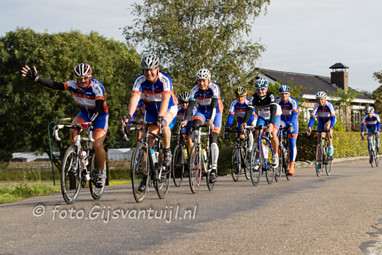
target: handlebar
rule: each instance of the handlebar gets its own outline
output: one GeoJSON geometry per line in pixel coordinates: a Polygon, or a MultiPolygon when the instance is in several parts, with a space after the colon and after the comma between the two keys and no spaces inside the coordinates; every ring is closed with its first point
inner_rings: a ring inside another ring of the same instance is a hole
{"type": "MultiPolygon", "coordinates": [[[[61,129],[65,128],[74,129],[78,131],[79,133],[81,130],[82,129],[88,129],[88,141],[93,142],[94,142],[93,135],[93,123],[91,122],[85,122],[85,123],[73,125],[65,125],[61,124],[59,125],[55,125],[53,131],[54,136],[57,141],[61,141],[62,140],[59,136],[58,131],[61,129]]],[[[66,118],[62,120],[68,120],[68,118],[66,118]]],[[[69,119],[70,121],[70,118],[69,119]]]]}

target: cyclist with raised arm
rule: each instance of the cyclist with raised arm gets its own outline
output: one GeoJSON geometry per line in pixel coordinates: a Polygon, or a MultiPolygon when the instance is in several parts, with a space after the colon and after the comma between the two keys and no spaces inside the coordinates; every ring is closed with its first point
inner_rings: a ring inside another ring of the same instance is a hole
{"type": "Polygon", "coordinates": [[[217,143],[219,133],[221,128],[223,105],[220,99],[220,89],[218,85],[211,82],[211,74],[208,69],[202,68],[196,72],[197,85],[193,87],[190,93],[190,102],[186,112],[186,116],[184,121],[182,121],[182,126],[185,126],[192,113],[194,106],[198,100],[198,106],[192,122],[193,128],[193,137],[198,137],[194,132],[198,132],[197,127],[207,122],[211,129],[211,155],[212,166],[211,167],[211,182],[216,182],[217,176],[217,166],[219,154],[219,149],[217,143]]]}
{"type": "MultiPolygon", "coordinates": [[[[276,98],[273,92],[268,91],[268,83],[267,79],[263,78],[258,78],[255,83],[256,92],[251,98],[251,103],[248,107],[245,114],[244,120],[242,124],[242,130],[244,130],[252,114],[254,108],[256,107],[258,111],[258,115],[257,126],[267,126],[266,131],[272,134],[271,141],[272,148],[278,148],[279,144],[278,136],[277,135],[280,123],[281,108],[276,102],[276,98]]],[[[279,162],[278,150],[274,149],[274,160],[272,160],[273,164],[277,169],[279,162]]]]}
{"type": "MultiPolygon", "coordinates": [[[[98,179],[96,185],[99,189],[105,185],[106,175],[105,171],[106,154],[103,148],[103,143],[106,137],[108,126],[108,105],[106,104],[105,91],[104,86],[97,80],[91,77],[92,70],[89,64],[82,63],[75,66],[73,74],[74,73],[76,80],[74,80],[63,82],[58,82],[40,77],[37,72],[36,66],[32,69],[26,65],[21,69],[22,75],[47,87],[52,89],[63,90],[68,90],[72,93],[74,98],[80,109],[80,113],[76,116],[72,122],[72,125],[81,124],[85,122],[93,122],[94,131],[93,138],[95,141],[93,145],[96,157],[96,162],[99,168],[98,179]]],[[[71,131],[71,143],[73,143],[76,135],[74,131],[71,131]]]]}
{"type": "MultiPolygon", "coordinates": [[[[136,77],[133,84],[132,95],[128,107],[128,111],[122,120],[122,126],[126,125],[126,122],[130,121],[137,107],[138,103],[141,99],[145,105],[145,111],[144,120],[150,122],[157,122],[157,126],[150,127],[152,132],[158,132],[158,127],[161,126],[163,134],[164,156],[164,165],[166,165],[166,171],[169,171],[172,158],[170,146],[171,138],[171,132],[169,125],[173,120],[177,112],[177,100],[173,93],[173,86],[171,78],[167,75],[160,72],[159,61],[159,57],[153,53],[142,56],[141,65],[144,73],[136,77]]],[[[139,190],[143,192],[145,189],[147,175],[143,177],[139,190]]],[[[150,138],[149,143],[149,147],[151,148],[153,144],[153,138],[150,138]]]]}
{"type": "MultiPolygon", "coordinates": [[[[376,149],[378,154],[379,152],[379,136],[381,124],[381,120],[380,119],[379,114],[378,114],[374,112],[374,108],[370,106],[368,106],[366,110],[366,114],[364,116],[362,120],[361,127],[361,135],[363,138],[365,131],[365,126],[366,128],[367,134],[374,133],[376,134],[375,139],[376,137],[376,149]]],[[[370,141],[371,137],[369,135],[367,138],[369,153],[371,150],[370,145],[370,141]]]]}
{"type": "Polygon", "coordinates": [[[328,139],[329,143],[328,156],[331,157],[333,156],[334,150],[332,143],[333,128],[336,122],[336,117],[334,105],[329,101],[327,99],[327,95],[324,91],[320,91],[316,93],[316,103],[311,114],[311,117],[308,126],[307,134],[310,135],[312,127],[317,117],[318,122],[317,125],[317,131],[324,131],[330,134],[328,139]]]}
{"type": "Polygon", "coordinates": [[[290,87],[287,85],[281,85],[279,89],[279,96],[276,101],[281,107],[282,111],[281,118],[281,126],[288,127],[288,131],[287,132],[288,136],[289,154],[289,159],[290,163],[288,173],[288,175],[293,175],[295,172],[294,165],[295,167],[295,161],[297,153],[297,149],[296,142],[298,134],[298,100],[290,96],[290,87]]]}
{"type": "MultiPolygon", "coordinates": [[[[170,125],[170,129],[172,129],[175,125],[179,118],[180,122],[184,121],[185,119],[185,114],[188,107],[190,98],[190,94],[187,92],[182,92],[177,96],[179,104],[178,105],[178,112],[172,123],[170,125]]],[[[184,126],[183,131],[187,136],[187,140],[189,148],[190,152],[193,145],[191,137],[191,127],[185,127],[184,126]]],[[[191,124],[191,119],[195,114],[197,110],[196,106],[194,106],[191,117],[190,118],[187,123],[187,124],[191,124]]]]}
{"type": "MultiPolygon", "coordinates": [[[[243,123],[246,111],[250,104],[250,99],[246,97],[247,93],[247,90],[243,87],[240,86],[235,89],[236,100],[235,98],[230,104],[229,110],[229,114],[227,119],[226,128],[229,129],[232,125],[234,118],[235,113],[237,116],[237,128],[241,131],[241,124],[243,123]]],[[[256,126],[257,120],[257,116],[255,110],[255,108],[253,108],[251,117],[247,123],[247,125],[254,126],[256,126]]],[[[253,141],[253,136],[252,132],[249,132],[248,139],[248,151],[252,151],[253,141]]],[[[244,132],[238,132],[240,133],[238,134],[241,138],[245,138],[244,132]]]]}

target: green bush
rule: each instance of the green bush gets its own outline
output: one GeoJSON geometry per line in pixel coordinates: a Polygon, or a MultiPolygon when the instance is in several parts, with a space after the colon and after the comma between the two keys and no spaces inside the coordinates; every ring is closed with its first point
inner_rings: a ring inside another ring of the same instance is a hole
{"type": "MultiPolygon", "coordinates": [[[[334,154],[333,157],[338,158],[364,156],[368,156],[367,143],[366,139],[361,141],[360,132],[334,132],[333,137],[334,154]]],[[[297,161],[313,161],[315,158],[316,147],[317,143],[317,139],[315,135],[307,136],[305,132],[300,132],[297,141],[297,161]]],[[[219,175],[225,175],[230,173],[231,161],[233,145],[225,146],[220,142],[220,152],[218,165],[219,167],[219,175]]]]}

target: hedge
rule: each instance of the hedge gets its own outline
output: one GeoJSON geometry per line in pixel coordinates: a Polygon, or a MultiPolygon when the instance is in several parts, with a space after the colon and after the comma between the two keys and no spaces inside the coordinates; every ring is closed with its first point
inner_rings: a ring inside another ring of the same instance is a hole
{"type": "MultiPolygon", "coordinates": [[[[360,132],[334,132],[333,137],[334,154],[333,155],[334,158],[354,157],[361,156],[368,156],[367,143],[366,139],[361,141],[360,132]]],[[[315,135],[307,136],[305,132],[299,133],[297,141],[297,161],[313,161],[315,158],[315,154],[317,139],[315,135]]],[[[219,171],[219,175],[225,175],[230,173],[232,151],[233,149],[233,145],[226,145],[231,143],[224,140],[225,147],[222,142],[220,144],[219,163],[218,161],[219,171]]]]}

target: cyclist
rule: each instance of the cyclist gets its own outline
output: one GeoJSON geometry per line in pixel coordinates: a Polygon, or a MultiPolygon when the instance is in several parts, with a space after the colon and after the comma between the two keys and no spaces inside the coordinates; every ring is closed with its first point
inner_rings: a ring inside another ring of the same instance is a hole
{"type": "Polygon", "coordinates": [[[193,137],[197,137],[196,132],[197,132],[196,127],[207,122],[212,129],[210,142],[212,167],[211,172],[211,182],[216,182],[217,176],[217,166],[219,154],[219,149],[217,143],[219,133],[221,128],[223,105],[220,99],[220,89],[218,85],[211,82],[211,74],[208,69],[202,68],[196,72],[197,85],[193,87],[190,93],[190,102],[185,115],[186,116],[184,121],[182,121],[182,126],[186,125],[188,120],[197,101],[198,101],[198,106],[192,122],[193,126],[193,137]]]}
{"type": "MultiPolygon", "coordinates": [[[[36,66],[32,69],[26,65],[21,69],[22,75],[47,87],[52,89],[63,90],[68,90],[72,93],[74,98],[80,109],[80,113],[76,116],[72,122],[72,125],[80,124],[86,122],[92,122],[94,126],[94,132],[93,137],[95,141],[93,145],[96,157],[96,161],[99,168],[98,179],[96,185],[99,189],[104,186],[106,178],[105,170],[106,154],[103,148],[103,143],[106,137],[108,126],[108,106],[106,102],[104,86],[97,80],[92,77],[92,69],[89,64],[81,63],[74,67],[75,80],[63,82],[58,82],[40,77],[37,72],[36,66]]],[[[75,131],[71,131],[71,143],[73,143],[76,135],[75,131]]]]}
{"type": "MultiPolygon", "coordinates": [[[[333,128],[336,122],[336,118],[334,106],[331,102],[327,100],[327,95],[324,91],[320,91],[316,93],[316,99],[317,103],[315,105],[311,114],[311,117],[308,126],[307,134],[310,135],[312,127],[317,117],[318,121],[317,126],[317,130],[322,131],[326,131],[329,135],[329,145],[328,156],[330,157],[334,154],[334,149],[332,144],[332,140],[333,128]]],[[[320,171],[320,165],[319,168],[320,171]]]]}
{"type": "Polygon", "coordinates": [[[276,102],[280,105],[282,110],[281,119],[281,126],[288,127],[288,132],[289,158],[290,164],[288,172],[289,175],[293,175],[295,173],[295,169],[294,169],[297,152],[296,142],[298,134],[298,101],[294,98],[290,96],[290,87],[287,85],[281,85],[279,89],[279,93],[280,97],[276,98],[276,102]]]}
{"type": "MultiPolygon", "coordinates": [[[[375,113],[373,107],[369,106],[366,110],[366,114],[364,116],[362,120],[361,129],[361,136],[363,136],[365,132],[365,125],[367,129],[367,134],[372,133],[376,133],[376,149],[378,154],[379,152],[379,136],[381,124],[379,114],[375,113]]],[[[371,149],[370,146],[370,141],[371,137],[369,135],[367,138],[369,153],[371,149]]]]}
{"type": "MultiPolygon", "coordinates": [[[[239,86],[235,90],[236,99],[235,99],[230,103],[228,119],[227,118],[226,128],[229,129],[233,122],[235,113],[237,116],[237,127],[240,131],[241,124],[243,123],[245,114],[247,109],[250,104],[250,99],[246,97],[247,93],[247,91],[244,87],[239,86]]],[[[248,125],[252,126],[256,126],[257,120],[257,116],[255,112],[255,108],[253,108],[252,114],[247,124],[248,125]]],[[[249,132],[248,139],[249,144],[248,145],[248,151],[252,151],[253,141],[253,136],[252,132],[249,132]]],[[[244,138],[244,132],[240,132],[238,135],[242,138],[244,138]]]]}
{"type": "MultiPolygon", "coordinates": [[[[144,120],[150,122],[157,121],[157,126],[150,128],[152,132],[158,132],[158,126],[161,125],[164,138],[163,140],[164,150],[164,165],[167,165],[166,170],[169,171],[169,167],[171,163],[172,157],[170,148],[171,136],[171,131],[168,124],[172,122],[177,112],[177,100],[174,96],[173,91],[172,79],[167,75],[160,72],[159,62],[159,58],[157,55],[150,53],[142,57],[141,66],[144,73],[136,77],[133,84],[132,95],[128,107],[128,111],[122,120],[122,126],[124,127],[126,122],[132,120],[132,116],[135,112],[140,99],[142,100],[145,105],[145,111],[144,120]]],[[[146,187],[146,181],[147,175],[142,180],[139,191],[144,191],[146,187]]],[[[153,138],[149,138],[150,148],[153,144],[153,138]]]]}
{"type": "MultiPolygon", "coordinates": [[[[170,129],[172,129],[175,125],[179,118],[181,122],[185,120],[185,113],[188,107],[190,98],[190,94],[187,92],[181,92],[178,96],[178,102],[179,102],[177,115],[174,119],[172,123],[170,125],[170,129]]],[[[191,133],[191,127],[185,127],[184,129],[183,127],[183,131],[187,136],[187,140],[189,147],[189,151],[190,151],[193,145],[192,140],[190,135],[191,133]]],[[[196,106],[194,106],[191,117],[194,116],[197,110],[196,106]]],[[[191,118],[187,121],[188,125],[191,121],[191,118]]]]}
{"type": "MultiPolygon", "coordinates": [[[[242,124],[242,130],[244,130],[252,114],[254,107],[258,108],[258,115],[257,126],[267,126],[266,131],[272,134],[271,140],[271,144],[273,148],[278,148],[279,144],[278,136],[277,135],[280,123],[281,108],[276,102],[274,93],[268,90],[268,83],[267,79],[263,78],[258,78],[255,83],[256,92],[251,98],[251,103],[248,107],[245,114],[244,120],[242,124]]],[[[273,163],[276,168],[278,167],[279,161],[278,151],[274,149],[274,158],[273,163]]]]}

